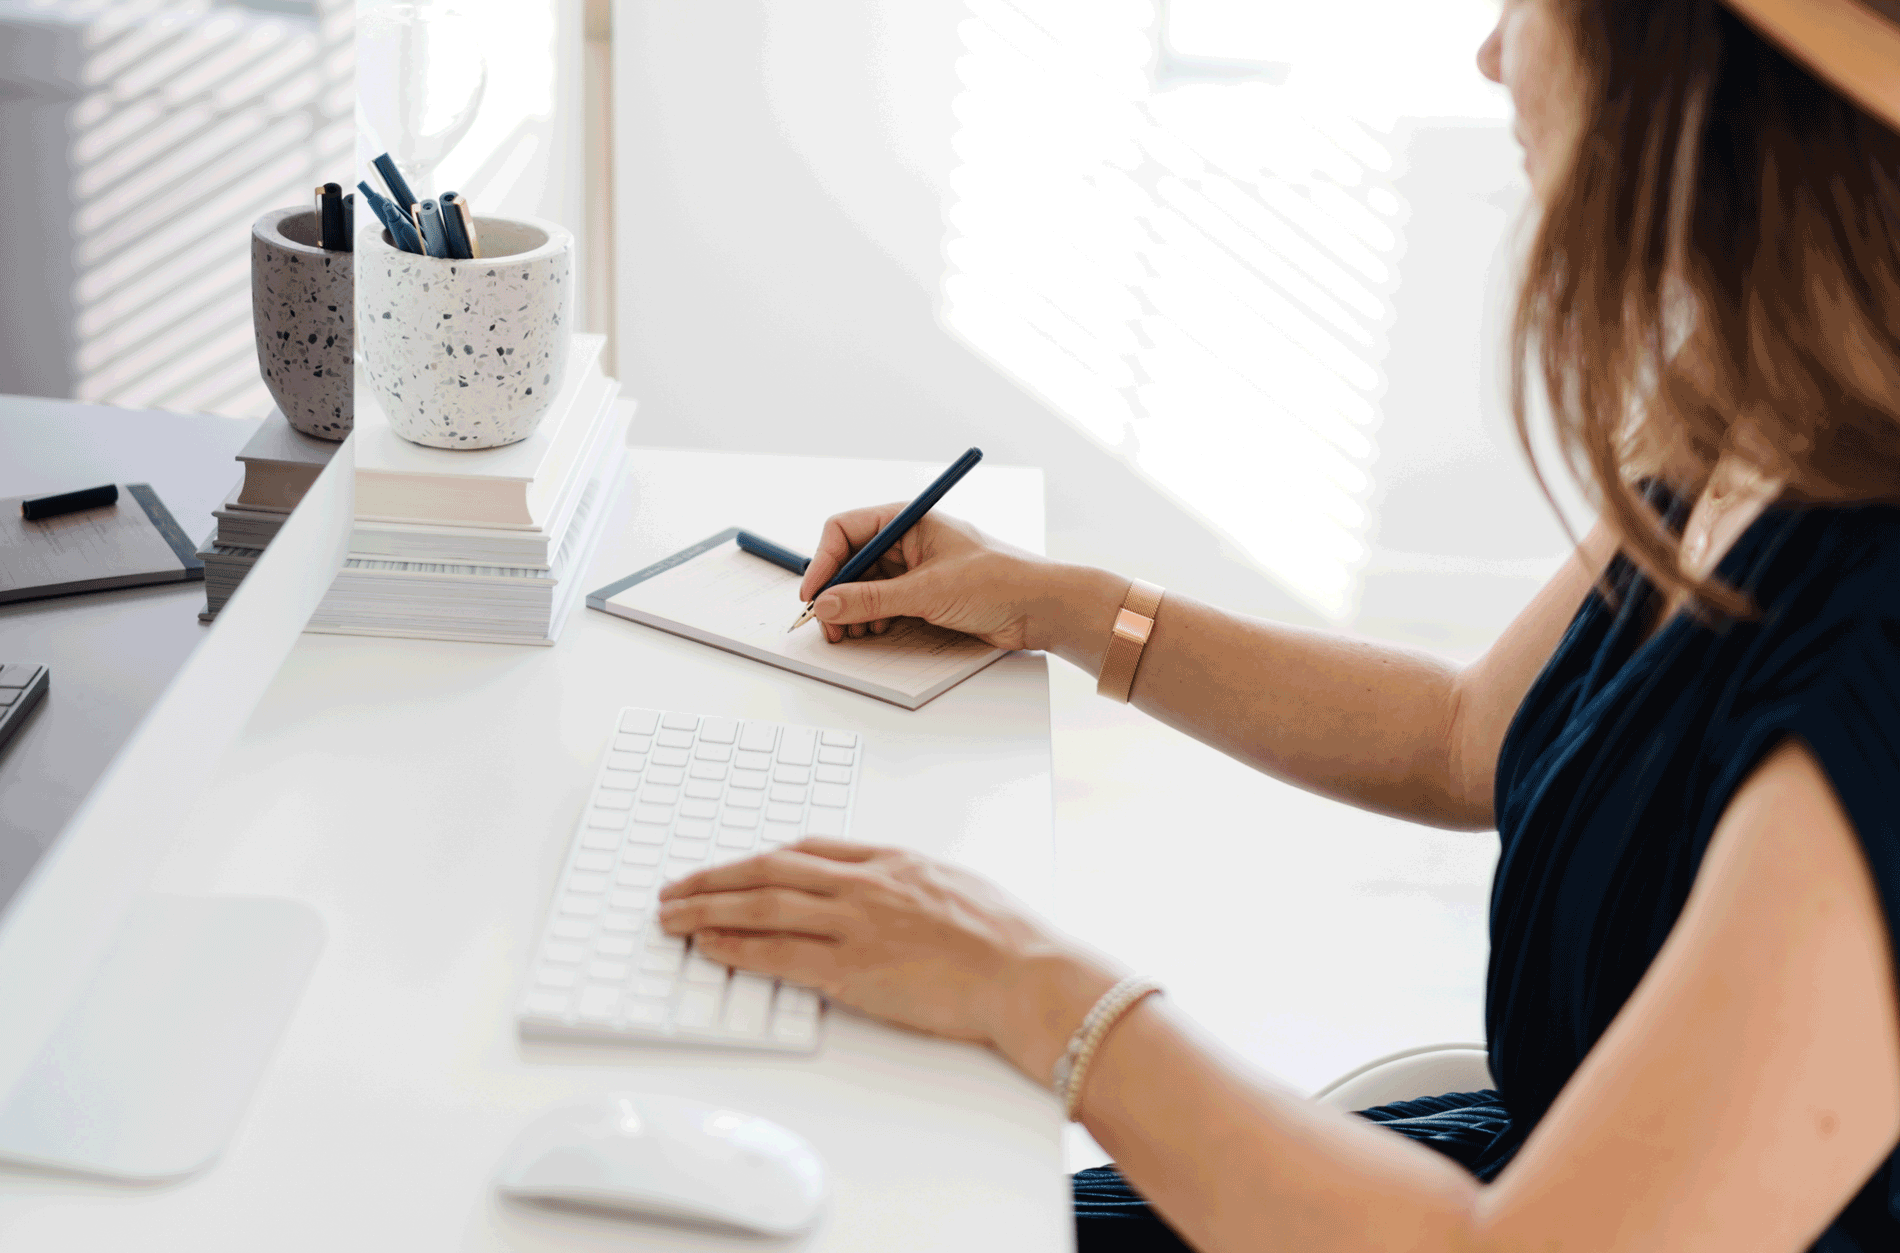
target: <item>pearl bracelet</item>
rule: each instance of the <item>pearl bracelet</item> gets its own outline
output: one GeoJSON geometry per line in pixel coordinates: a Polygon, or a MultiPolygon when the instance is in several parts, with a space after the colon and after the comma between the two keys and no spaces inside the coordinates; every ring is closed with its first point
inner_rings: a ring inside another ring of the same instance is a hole
{"type": "Polygon", "coordinates": [[[1099,998],[1069,1041],[1067,1048],[1054,1067],[1052,1087],[1063,1103],[1066,1118],[1073,1122],[1087,1068],[1102,1040],[1110,1029],[1126,1012],[1147,995],[1163,991],[1159,982],[1140,976],[1130,976],[1118,982],[1099,998]]]}

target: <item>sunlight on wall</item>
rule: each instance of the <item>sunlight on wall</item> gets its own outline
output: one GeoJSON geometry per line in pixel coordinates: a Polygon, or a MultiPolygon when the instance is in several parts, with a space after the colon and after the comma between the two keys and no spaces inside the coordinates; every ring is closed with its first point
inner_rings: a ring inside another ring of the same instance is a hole
{"type": "Polygon", "coordinates": [[[1392,185],[1396,112],[1497,110],[1491,95],[1461,94],[1475,40],[1449,65],[1438,55],[1351,65],[1355,23],[1385,17],[1403,27],[1405,7],[1380,0],[1307,11],[1294,28],[1291,7],[1202,0],[1169,14],[1144,0],[968,0],[961,59],[943,318],[954,332],[1128,462],[1322,614],[1338,622],[1353,616],[1367,545],[1385,352],[1407,208],[1392,185]],[[1280,47],[1262,13],[1287,23],[1280,47]],[[1194,58],[1211,67],[1195,82],[1194,58]],[[1352,89],[1367,74],[1382,84],[1352,89]]]}
{"type": "Polygon", "coordinates": [[[351,4],[348,0],[318,0],[307,17],[177,0],[96,0],[61,6],[61,14],[86,19],[70,146],[76,310],[75,397],[123,405],[258,416],[272,408],[257,366],[250,311],[249,230],[267,209],[311,203],[315,185],[344,177],[351,145],[351,4]]]}

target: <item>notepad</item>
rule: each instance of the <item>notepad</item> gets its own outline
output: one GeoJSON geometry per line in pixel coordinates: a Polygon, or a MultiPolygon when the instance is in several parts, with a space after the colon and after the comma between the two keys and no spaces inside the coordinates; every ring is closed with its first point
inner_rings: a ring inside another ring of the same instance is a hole
{"type": "Polygon", "coordinates": [[[65,594],[203,578],[203,564],[169,511],[147,484],[124,484],[117,503],[33,522],[21,517],[20,497],[0,498],[0,604],[65,594]]]}
{"type": "Polygon", "coordinates": [[[801,577],[738,548],[733,527],[586,596],[590,607],[914,710],[1005,655],[1006,651],[964,634],[911,619],[895,619],[887,633],[828,644],[817,622],[786,633],[805,605],[797,596],[801,577]]]}

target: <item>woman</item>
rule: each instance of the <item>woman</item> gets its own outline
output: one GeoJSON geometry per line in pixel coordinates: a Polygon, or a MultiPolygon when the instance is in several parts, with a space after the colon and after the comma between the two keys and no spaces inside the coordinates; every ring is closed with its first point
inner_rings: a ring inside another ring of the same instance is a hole
{"type": "MultiPolygon", "coordinates": [[[[696,874],[666,889],[665,924],[723,962],[791,978],[888,1021],[989,1045],[1060,1094],[1119,1167],[1076,1178],[1082,1248],[1138,1248],[1376,1250],[1900,1250],[1900,1013],[1892,920],[1900,920],[1900,508],[1900,247],[1900,2],[1886,0],[1508,0],[1478,65],[1511,91],[1542,217],[1515,323],[1515,408],[1523,435],[1526,362],[1536,353],[1572,463],[1595,492],[1603,520],[1482,661],[1460,672],[1399,652],[1238,618],[1180,596],[1143,599],[1142,584],[1014,551],[947,517],[926,518],[874,580],[827,591],[817,609],[832,641],[915,615],[1012,647],[1052,650],[1157,717],[1277,776],[1362,806],[1438,825],[1500,831],[1486,1019],[1498,1088],[1344,1116],[1236,1071],[1166,1005],[957,869],[889,850],[821,841],[696,874]],[[1153,625],[1110,644],[1124,606],[1153,625]]],[[[832,518],[800,595],[810,595],[897,508],[889,505],[832,518]]]]}

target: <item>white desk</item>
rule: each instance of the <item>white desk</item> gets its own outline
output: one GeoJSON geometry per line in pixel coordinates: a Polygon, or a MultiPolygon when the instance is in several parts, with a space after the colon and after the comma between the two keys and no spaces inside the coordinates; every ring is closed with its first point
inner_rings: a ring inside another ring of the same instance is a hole
{"type": "MultiPolygon", "coordinates": [[[[833,1010],[823,1051],[812,1060],[669,1048],[523,1044],[510,1009],[614,709],[627,702],[853,729],[868,742],[854,836],[959,858],[1044,908],[1052,874],[1047,671],[1041,655],[1012,655],[914,713],[580,608],[555,649],[305,635],[199,803],[153,883],[161,891],[293,896],[324,916],[328,943],[290,1028],[225,1159],[183,1185],[145,1190],[0,1171],[0,1250],[535,1250],[650,1249],[1049,1250],[1069,1247],[1069,1201],[1054,1100],[989,1052],[894,1031],[833,1010]],[[818,1230],[799,1240],[765,1241],[521,1206],[493,1194],[491,1174],[516,1130],[552,1103],[623,1088],[681,1093],[769,1116],[809,1136],[831,1168],[832,1202],[818,1230]]],[[[940,466],[638,450],[585,588],[594,588],[730,524],[809,550],[828,511],[913,494],[940,466]]],[[[981,467],[955,491],[955,511],[1023,547],[1041,548],[1043,515],[1039,472],[981,467]]]]}

